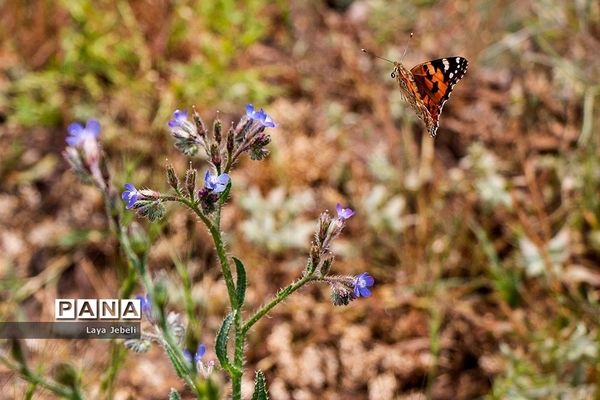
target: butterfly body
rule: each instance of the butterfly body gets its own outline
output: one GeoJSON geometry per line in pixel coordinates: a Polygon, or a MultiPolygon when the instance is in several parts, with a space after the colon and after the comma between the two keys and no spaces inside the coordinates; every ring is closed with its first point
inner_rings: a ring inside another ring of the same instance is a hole
{"type": "Polygon", "coordinates": [[[468,61],[462,57],[450,57],[430,61],[417,65],[409,70],[398,62],[394,62],[394,70],[391,76],[397,80],[402,95],[415,111],[418,117],[424,122],[429,133],[433,138],[437,133],[441,112],[452,91],[454,86],[464,75],[468,67],[468,61]]]}

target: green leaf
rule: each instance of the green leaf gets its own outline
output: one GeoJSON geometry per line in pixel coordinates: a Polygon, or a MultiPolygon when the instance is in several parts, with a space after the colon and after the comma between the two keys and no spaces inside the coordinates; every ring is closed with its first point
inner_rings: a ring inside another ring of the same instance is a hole
{"type": "Polygon", "coordinates": [[[173,388],[171,388],[171,390],[169,394],[169,400],[181,400],[181,397],[177,390],[173,388]]]}
{"type": "Polygon", "coordinates": [[[241,260],[235,257],[233,257],[234,262],[236,266],[237,278],[236,291],[236,295],[237,299],[238,309],[241,309],[245,299],[245,294],[247,286],[247,280],[245,268],[241,260]]]}
{"type": "Polygon", "coordinates": [[[266,379],[264,375],[263,371],[259,370],[256,372],[255,383],[255,388],[254,393],[251,400],[268,400],[269,398],[266,383],[266,379]]]}
{"type": "Polygon", "coordinates": [[[235,315],[236,311],[235,310],[228,314],[224,320],[220,329],[217,335],[216,344],[216,354],[219,361],[222,367],[227,370],[231,372],[235,369],[228,359],[227,351],[227,347],[229,336],[229,331],[235,315]]]}

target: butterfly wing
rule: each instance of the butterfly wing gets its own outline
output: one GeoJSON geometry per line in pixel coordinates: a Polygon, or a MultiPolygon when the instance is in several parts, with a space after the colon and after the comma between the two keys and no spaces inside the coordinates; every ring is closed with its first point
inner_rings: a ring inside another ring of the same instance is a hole
{"type": "Polygon", "coordinates": [[[462,57],[450,57],[430,61],[417,65],[411,69],[418,92],[421,100],[429,112],[433,121],[433,125],[430,131],[431,136],[435,136],[439,125],[439,118],[444,105],[448,99],[456,83],[463,78],[468,67],[468,61],[462,57]]]}

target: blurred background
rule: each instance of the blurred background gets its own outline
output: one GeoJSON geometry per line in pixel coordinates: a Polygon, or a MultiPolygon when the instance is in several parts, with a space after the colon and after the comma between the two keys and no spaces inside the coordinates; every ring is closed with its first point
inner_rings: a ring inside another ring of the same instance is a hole
{"type": "MultiPolygon", "coordinates": [[[[242,116],[246,102],[265,109],[280,126],[272,132],[271,156],[263,163],[245,159],[233,174],[233,197],[222,218],[232,254],[243,257],[249,276],[248,310],[253,309],[302,272],[317,215],[339,202],[356,210],[336,248],[335,274],[356,274],[367,270],[377,280],[373,296],[344,307],[331,306],[328,287],[313,285],[296,294],[255,326],[248,343],[246,384],[257,367],[265,370],[273,399],[600,399],[600,307],[600,134],[600,3],[592,0],[558,1],[307,0],[83,1],[0,1],[0,319],[53,320],[54,298],[115,298],[124,266],[107,222],[101,196],[95,189],[81,184],[61,156],[69,122],[98,118],[102,125],[101,140],[111,163],[115,182],[167,191],[164,168],[167,158],[182,175],[189,160],[175,149],[166,125],[174,109],[196,107],[207,123],[219,112],[226,125],[242,116]],[[403,62],[409,67],[431,59],[459,55],[468,58],[471,67],[444,108],[436,140],[430,139],[390,77],[391,65],[362,54],[363,47],[392,60],[399,59],[411,32],[415,33],[403,62]]],[[[173,206],[164,222],[153,224],[137,220],[154,241],[149,262],[153,275],[163,274],[170,286],[170,308],[182,312],[180,268],[189,270],[198,321],[197,335],[211,347],[227,307],[226,293],[208,233],[184,210],[173,206]]],[[[51,377],[59,363],[67,361],[77,368],[89,398],[100,398],[99,381],[109,361],[108,341],[26,341],[27,356],[34,368],[51,377]]],[[[129,354],[117,378],[115,399],[166,399],[170,386],[184,390],[160,348],[145,354],[129,354]]],[[[0,398],[23,398],[28,385],[5,367],[0,367],[0,398]]],[[[31,398],[54,398],[40,388],[31,398]]],[[[196,158],[193,165],[203,171],[205,161],[196,158]]]]}

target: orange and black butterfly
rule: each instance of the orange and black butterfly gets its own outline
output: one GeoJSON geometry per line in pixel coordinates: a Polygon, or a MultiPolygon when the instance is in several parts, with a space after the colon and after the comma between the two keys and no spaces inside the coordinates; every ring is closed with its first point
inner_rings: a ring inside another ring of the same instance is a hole
{"type": "Polygon", "coordinates": [[[468,61],[463,57],[455,56],[429,61],[415,66],[409,70],[399,62],[394,62],[381,57],[374,56],[395,64],[391,76],[397,80],[403,97],[407,100],[416,112],[418,117],[424,122],[428,131],[432,137],[436,136],[439,125],[439,120],[444,104],[448,99],[456,83],[463,78],[468,67],[468,61]]]}

